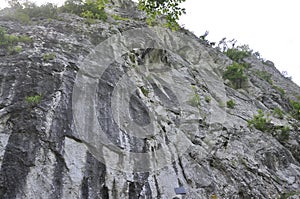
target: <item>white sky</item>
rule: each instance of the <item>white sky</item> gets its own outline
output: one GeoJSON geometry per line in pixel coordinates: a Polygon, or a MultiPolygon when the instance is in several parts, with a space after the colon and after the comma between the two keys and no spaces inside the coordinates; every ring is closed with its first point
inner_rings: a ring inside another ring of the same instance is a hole
{"type": "MultiPolygon", "coordinates": [[[[209,31],[208,40],[218,42],[224,37],[228,39],[236,39],[241,44],[248,44],[255,51],[259,51],[263,58],[273,61],[276,67],[281,71],[288,71],[289,76],[293,76],[293,81],[300,85],[300,58],[300,53],[299,49],[300,43],[300,28],[299,24],[300,16],[300,0],[209,0],[187,0],[181,6],[186,8],[187,14],[181,17],[180,24],[184,24],[186,28],[192,31],[198,36],[203,35],[207,29],[209,31]]],[[[49,2],[62,4],[64,0],[33,0],[38,4],[45,2],[49,2]]],[[[0,0],[0,8],[7,6],[5,0],[0,0]]]]}
{"type": "Polygon", "coordinates": [[[203,35],[207,29],[209,31],[208,40],[218,42],[224,37],[228,39],[237,39],[240,44],[248,44],[255,51],[259,51],[263,58],[273,61],[276,67],[281,71],[288,71],[289,76],[293,76],[293,81],[300,85],[300,56],[299,48],[300,44],[300,28],[299,24],[300,16],[300,0],[210,0],[186,0],[182,7],[186,8],[187,14],[181,18],[180,23],[185,25],[185,27],[192,31],[198,36],[203,35]]]}

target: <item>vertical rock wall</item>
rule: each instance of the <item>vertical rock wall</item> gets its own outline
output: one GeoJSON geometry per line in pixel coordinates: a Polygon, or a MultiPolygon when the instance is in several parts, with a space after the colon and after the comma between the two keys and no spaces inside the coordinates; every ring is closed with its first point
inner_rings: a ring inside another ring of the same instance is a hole
{"type": "MultiPolygon", "coordinates": [[[[0,25],[13,34],[25,34],[32,38],[32,43],[24,44],[22,53],[1,55],[0,63],[0,198],[6,199],[21,198],[90,198],[114,199],[161,198],[262,198],[299,197],[300,183],[299,146],[299,121],[290,117],[288,99],[300,95],[300,88],[285,78],[272,66],[267,66],[252,56],[245,61],[251,65],[247,72],[248,80],[247,87],[239,90],[231,89],[222,78],[222,72],[233,62],[220,52],[206,45],[189,32],[184,30],[173,32],[159,28],[147,29],[141,14],[135,14],[136,18],[125,21],[118,21],[111,17],[107,21],[94,24],[87,24],[84,19],[74,15],[61,14],[59,19],[51,20],[41,19],[29,25],[2,19],[0,25]],[[275,132],[268,133],[249,128],[247,121],[257,114],[258,109],[271,113],[275,106],[285,111],[283,120],[270,116],[274,125],[289,126],[291,130],[288,139],[281,139],[275,132]],[[274,85],[257,76],[257,69],[271,73],[274,85]],[[174,188],[184,187],[187,192],[185,196],[176,195],[174,188]],[[226,108],[226,102],[231,99],[237,104],[234,109],[226,108]],[[41,95],[40,101],[33,103],[28,101],[28,97],[41,95]],[[55,53],[55,58],[46,61],[44,54],[55,53]],[[282,86],[286,92],[284,96],[273,86],[282,86]]],[[[109,11],[126,17],[133,15],[128,6],[119,6],[109,11]]]]}

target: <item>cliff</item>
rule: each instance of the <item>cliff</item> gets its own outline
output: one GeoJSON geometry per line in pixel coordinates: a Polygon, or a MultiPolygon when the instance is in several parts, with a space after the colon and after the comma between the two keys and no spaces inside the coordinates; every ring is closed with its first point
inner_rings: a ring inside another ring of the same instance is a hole
{"type": "Polygon", "coordinates": [[[1,10],[0,26],[6,29],[6,35],[14,35],[20,39],[12,48],[1,47],[0,57],[0,199],[61,198],[117,199],[158,198],[164,199],[177,198],[203,199],[210,198],[300,198],[300,122],[293,104],[299,102],[300,88],[280,73],[270,61],[263,62],[253,55],[244,58],[240,61],[247,66],[245,70],[246,79],[241,88],[235,88],[223,75],[233,61],[223,53],[212,47],[186,30],[171,31],[166,29],[159,23],[153,27],[148,27],[143,13],[138,11],[132,2],[114,1],[107,9],[108,17],[106,21],[98,20],[91,21],[73,14],[61,13],[55,19],[35,18],[28,23],[7,19],[7,10],[1,10]],[[183,188],[186,194],[176,194],[174,188],[183,188]],[[256,124],[265,122],[262,127],[256,124]]]}

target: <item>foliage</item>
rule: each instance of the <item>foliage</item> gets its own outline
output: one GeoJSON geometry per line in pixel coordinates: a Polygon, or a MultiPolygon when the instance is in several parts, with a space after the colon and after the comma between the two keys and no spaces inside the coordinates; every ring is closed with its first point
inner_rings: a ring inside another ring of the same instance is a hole
{"type": "Polygon", "coordinates": [[[245,64],[245,68],[247,66],[246,63],[243,62],[243,59],[250,56],[254,56],[264,64],[268,65],[266,60],[263,58],[262,58],[260,53],[256,51],[255,53],[253,50],[248,46],[250,45],[241,45],[236,47],[237,39],[227,40],[226,36],[219,41],[217,48],[218,49],[223,52],[231,59],[241,64],[245,64]],[[228,46],[232,45],[231,46],[231,47],[228,46]]]}
{"type": "Polygon", "coordinates": [[[300,120],[300,102],[295,101],[291,100],[290,99],[290,104],[292,108],[291,114],[292,114],[295,119],[300,120]]]}
{"type": "Polygon", "coordinates": [[[242,62],[244,58],[248,57],[252,54],[249,51],[244,48],[240,47],[236,47],[238,48],[232,48],[228,49],[225,53],[229,58],[236,62],[240,63],[242,62]]]}
{"type": "Polygon", "coordinates": [[[278,86],[274,85],[273,84],[273,88],[277,90],[280,94],[281,96],[285,95],[285,90],[278,86]]]}
{"type": "Polygon", "coordinates": [[[148,97],[149,93],[149,90],[142,86],[140,88],[141,90],[144,95],[144,96],[148,97]]]}
{"type": "Polygon", "coordinates": [[[19,38],[16,36],[7,34],[6,29],[2,27],[0,27],[0,46],[2,47],[11,46],[17,44],[19,42],[19,38]]]}
{"type": "Polygon", "coordinates": [[[21,5],[27,1],[24,0],[6,0],[11,7],[14,8],[19,8],[23,6],[21,5]]]}
{"type": "Polygon", "coordinates": [[[66,12],[78,15],[85,18],[96,19],[106,20],[107,16],[104,10],[105,6],[108,2],[108,0],[67,0],[62,7],[59,8],[55,5],[51,3],[48,3],[44,5],[38,6],[36,4],[29,1],[10,0],[10,5],[17,10],[13,13],[5,17],[19,21],[23,23],[30,23],[32,18],[57,18],[60,12],[66,12]]]}
{"type": "Polygon", "coordinates": [[[228,66],[226,70],[223,75],[224,78],[230,80],[236,89],[241,88],[242,88],[243,83],[247,80],[247,78],[244,73],[244,66],[241,65],[235,62],[234,61],[233,65],[228,66]]]}
{"type": "Polygon", "coordinates": [[[178,25],[177,21],[182,14],[185,14],[185,9],[180,7],[179,4],[186,1],[187,0],[139,0],[139,9],[145,11],[148,17],[147,21],[150,26],[155,21],[157,17],[163,15],[165,16],[167,21],[166,25],[167,27],[173,29],[171,30],[175,30],[179,29],[179,25],[178,25]]]}
{"type": "Polygon", "coordinates": [[[90,0],[86,0],[86,1],[83,5],[83,11],[81,14],[82,17],[94,19],[106,20],[107,19],[107,15],[104,10],[106,2],[107,4],[108,2],[108,0],[94,0],[96,1],[90,0]]]}
{"type": "Polygon", "coordinates": [[[60,8],[60,12],[73,13],[71,14],[82,15],[80,14],[84,11],[83,8],[83,1],[81,0],[66,0],[63,6],[60,8]]]}
{"type": "Polygon", "coordinates": [[[192,88],[194,92],[194,93],[189,100],[190,105],[195,107],[199,107],[201,103],[201,100],[199,94],[198,95],[197,90],[195,86],[192,86],[192,88]]]}
{"type": "Polygon", "coordinates": [[[106,4],[108,3],[108,0],[88,0],[82,1],[84,0],[67,0],[64,5],[60,8],[61,12],[66,12],[78,15],[85,18],[91,19],[95,19],[106,20],[107,18],[107,14],[106,14],[104,9],[106,4]]]}
{"type": "Polygon", "coordinates": [[[233,100],[230,100],[226,102],[228,108],[233,109],[236,104],[233,100]]]}
{"type": "Polygon", "coordinates": [[[31,19],[30,19],[29,15],[24,12],[23,12],[21,8],[18,9],[13,12],[9,13],[4,16],[4,19],[13,20],[13,21],[17,21],[23,24],[29,24],[31,23],[31,19]]]}
{"type": "Polygon", "coordinates": [[[276,127],[280,130],[279,138],[278,136],[279,140],[284,141],[288,140],[289,138],[289,134],[291,130],[289,126],[284,126],[280,127],[276,127]]]}
{"type": "Polygon", "coordinates": [[[205,101],[208,103],[212,102],[211,101],[211,97],[207,95],[205,97],[205,101]]]}
{"type": "Polygon", "coordinates": [[[284,117],[284,113],[280,108],[276,107],[273,111],[273,115],[278,118],[281,119],[285,118],[284,117]]]}
{"type": "MultiPolygon", "coordinates": [[[[11,19],[19,21],[23,23],[30,23],[32,17],[39,18],[56,18],[59,12],[66,12],[75,14],[85,18],[94,19],[107,20],[107,15],[104,10],[105,6],[108,2],[108,0],[67,0],[62,7],[58,9],[54,4],[48,3],[46,5],[38,6],[31,2],[27,0],[7,0],[10,6],[16,9],[16,12],[7,16],[11,19]]],[[[163,15],[166,19],[166,26],[174,30],[178,30],[179,26],[177,22],[180,16],[185,13],[185,9],[180,7],[179,4],[187,0],[139,0],[139,8],[147,13],[148,18],[147,21],[149,24],[153,24],[157,17],[163,15]]],[[[127,20],[129,19],[117,16],[111,16],[117,20],[127,20]]]]}
{"type": "Polygon", "coordinates": [[[14,3],[11,3],[10,6],[16,9],[12,12],[7,14],[3,17],[13,20],[18,21],[25,24],[30,24],[32,18],[57,18],[58,12],[59,11],[56,5],[49,3],[39,6],[38,6],[34,3],[30,1],[23,1],[25,2],[14,0],[14,3]]]}
{"type": "Polygon", "coordinates": [[[131,19],[123,17],[122,17],[118,15],[114,14],[110,16],[113,17],[115,20],[128,21],[131,19]]]}
{"type": "Polygon", "coordinates": [[[299,190],[298,192],[287,192],[281,193],[281,194],[279,199],[287,199],[291,197],[292,196],[299,195],[300,194],[299,190]]]}
{"type": "Polygon", "coordinates": [[[268,82],[268,83],[272,85],[273,83],[272,79],[272,75],[269,73],[265,71],[257,70],[255,72],[256,75],[262,79],[263,79],[268,82]]]}
{"type": "Polygon", "coordinates": [[[57,6],[51,3],[48,3],[44,5],[38,6],[36,4],[32,3],[25,3],[23,9],[21,10],[31,18],[47,18],[45,19],[52,18],[57,18],[58,13],[58,9],[57,6]]]}
{"type": "Polygon", "coordinates": [[[266,118],[262,110],[260,108],[258,111],[258,115],[254,115],[254,118],[252,120],[248,120],[248,125],[251,126],[252,126],[258,130],[262,131],[264,132],[268,130],[268,125],[269,127],[270,120],[266,118]]]}
{"type": "Polygon", "coordinates": [[[18,45],[17,44],[21,42],[23,43],[26,42],[31,42],[31,38],[30,38],[27,36],[19,36],[8,34],[7,35],[6,29],[0,26],[0,47],[5,49],[10,53],[8,54],[18,53],[22,51],[22,47],[18,45]]]}
{"type": "Polygon", "coordinates": [[[11,47],[11,45],[8,49],[9,54],[10,54],[20,53],[22,51],[22,47],[20,46],[15,46],[11,47]]]}
{"type": "Polygon", "coordinates": [[[56,56],[55,53],[48,53],[43,55],[43,60],[46,61],[52,60],[55,59],[56,56]]]}
{"type": "Polygon", "coordinates": [[[32,105],[36,105],[36,104],[40,103],[40,102],[42,98],[43,97],[39,94],[37,95],[29,96],[25,97],[26,102],[32,105]]]}

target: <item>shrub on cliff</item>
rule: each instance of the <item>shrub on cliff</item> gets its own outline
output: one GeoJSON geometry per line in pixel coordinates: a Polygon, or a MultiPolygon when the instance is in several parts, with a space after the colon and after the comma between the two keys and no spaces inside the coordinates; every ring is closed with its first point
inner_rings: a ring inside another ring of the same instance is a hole
{"type": "Polygon", "coordinates": [[[242,62],[243,59],[251,55],[252,54],[248,51],[244,49],[242,49],[238,47],[239,48],[232,48],[228,49],[225,53],[228,57],[234,61],[239,63],[242,62]]]}
{"type": "Polygon", "coordinates": [[[252,126],[257,129],[264,132],[267,131],[269,126],[270,120],[266,118],[262,110],[259,109],[257,115],[254,115],[254,118],[252,120],[248,120],[248,125],[251,127],[252,126]]]}
{"type": "Polygon", "coordinates": [[[18,36],[10,34],[7,33],[5,28],[4,28],[0,26],[0,48],[6,49],[4,50],[7,52],[9,53],[7,54],[12,54],[21,52],[22,51],[22,47],[18,45],[18,43],[31,42],[31,38],[30,38],[27,36],[18,36]]]}
{"type": "Polygon", "coordinates": [[[61,11],[64,12],[72,13],[83,17],[85,18],[94,19],[106,20],[107,18],[107,14],[106,14],[104,9],[106,4],[108,3],[108,0],[85,0],[87,1],[79,0],[67,0],[63,6],[61,7],[61,11]]]}
{"type": "Polygon", "coordinates": [[[290,105],[292,106],[292,110],[291,113],[295,119],[300,120],[300,102],[295,101],[291,100],[290,101],[290,105]]]}
{"type": "Polygon", "coordinates": [[[244,73],[244,66],[235,62],[234,63],[226,68],[226,70],[223,75],[224,78],[230,80],[234,87],[235,88],[237,89],[242,88],[243,84],[247,79],[247,78],[244,73]]]}

